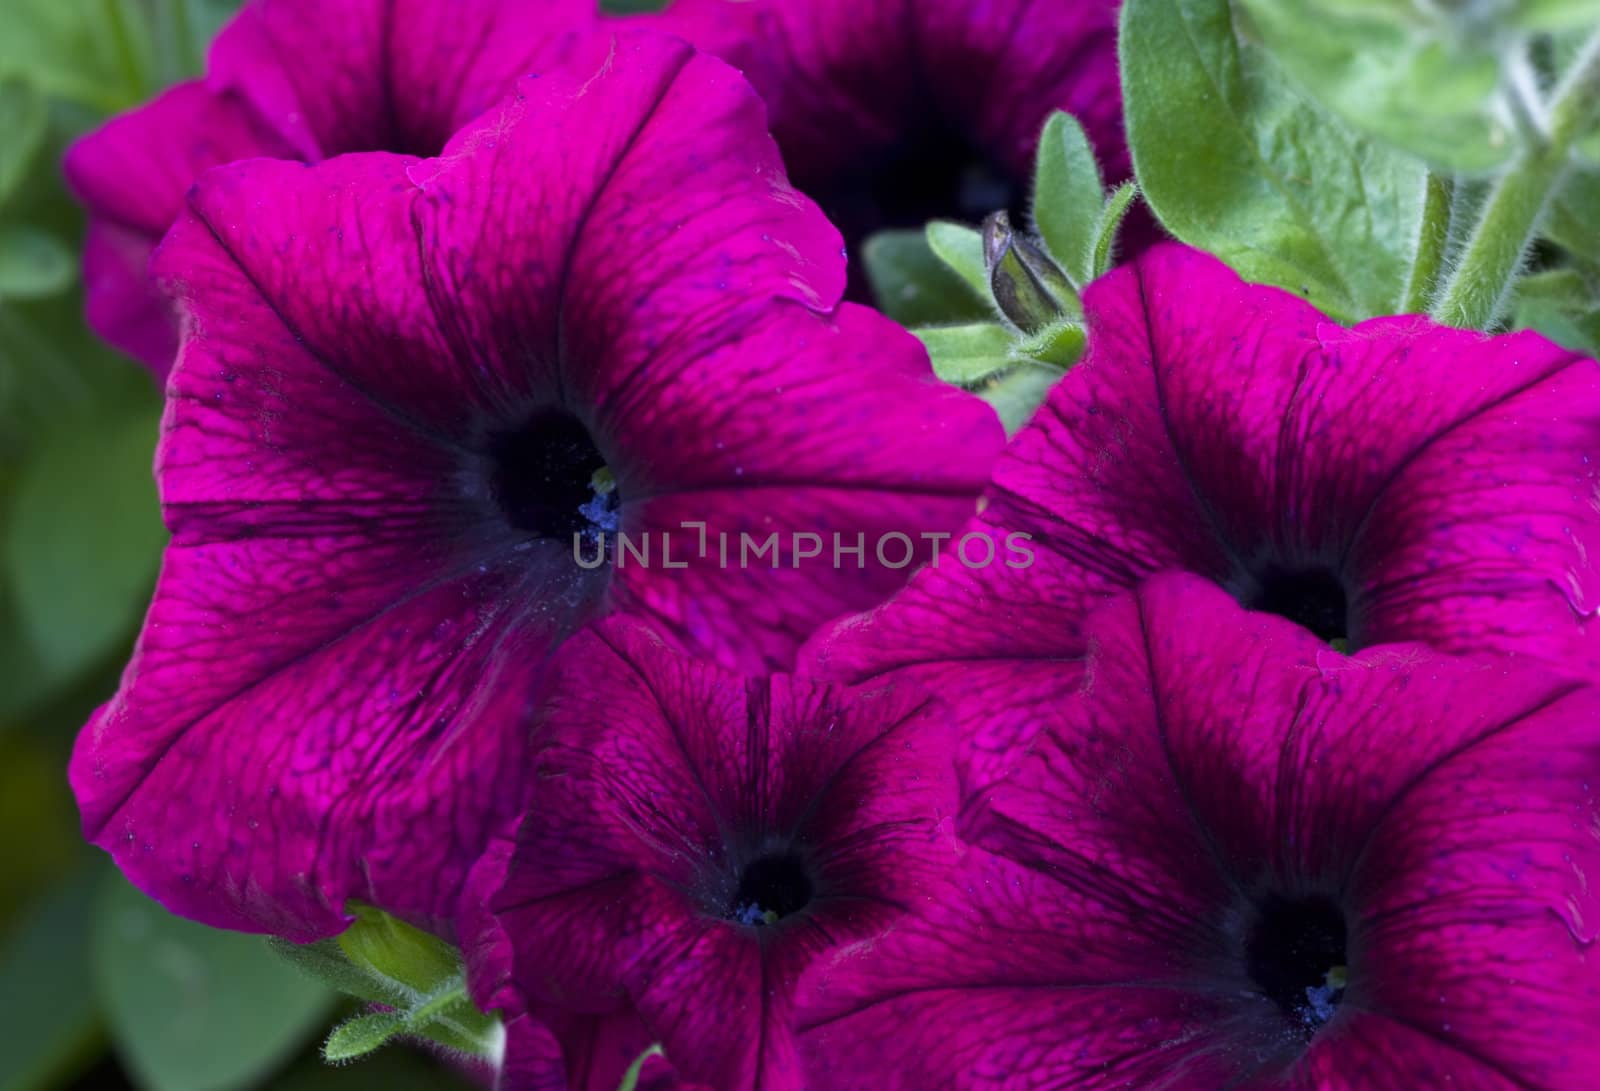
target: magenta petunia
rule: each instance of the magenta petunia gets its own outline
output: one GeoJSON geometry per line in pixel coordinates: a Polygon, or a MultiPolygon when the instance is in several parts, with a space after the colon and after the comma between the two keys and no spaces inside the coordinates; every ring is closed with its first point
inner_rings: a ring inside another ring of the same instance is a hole
{"type": "Polygon", "coordinates": [[[148,274],[150,252],[183,210],[186,191],[206,168],[258,156],[316,161],[346,152],[384,150],[421,155],[437,155],[454,132],[509,93],[517,78],[563,60],[600,21],[595,0],[252,0],[220,34],[212,49],[207,77],[183,83],[79,140],[66,155],[67,180],[91,214],[84,256],[88,322],[97,332],[165,378],[177,348],[176,321],[148,274]]]}
{"type": "Polygon", "coordinates": [[[89,836],[169,908],[211,923],[307,937],[336,930],[350,896],[425,923],[450,916],[466,869],[498,823],[521,811],[527,717],[552,648],[591,618],[618,612],[648,619],[686,649],[751,672],[783,666],[820,622],[879,601],[905,577],[872,554],[810,556],[801,534],[850,546],[888,532],[960,525],[1003,439],[991,410],[936,380],[916,339],[874,313],[838,302],[845,275],[837,231],[786,182],[757,97],[731,68],[665,35],[630,35],[598,43],[604,54],[522,83],[515,97],[461,133],[437,160],[378,153],[342,156],[315,166],[259,159],[208,172],[155,261],[185,315],[185,342],[172,377],[157,470],[171,541],[150,614],[120,690],[83,731],[70,772],[89,836]],[[747,536],[772,547],[759,559],[719,547],[747,536]]]}
{"type": "Polygon", "coordinates": [[[808,656],[812,670],[847,679],[919,676],[957,702],[977,776],[992,775],[1036,726],[1040,693],[1052,692],[1086,652],[1082,623],[1099,602],[1164,569],[1205,575],[1251,608],[1278,613],[1352,649],[1412,640],[1454,652],[1495,651],[1588,678],[1600,671],[1600,366],[1529,332],[1502,337],[1439,327],[1420,317],[1384,317],[1343,329],[1288,292],[1246,284],[1214,258],[1173,244],[1158,248],[1085,293],[1092,345],[1084,362],[1062,380],[998,464],[982,511],[963,532],[997,544],[1026,533],[1030,565],[969,567],[952,559],[921,572],[894,601],[817,639],[808,656]]]}
{"type": "Polygon", "coordinates": [[[751,681],[674,653],[648,631],[620,619],[573,638],[558,661],[559,678],[539,727],[543,745],[531,763],[537,787],[491,909],[511,950],[509,976],[520,1004],[590,1014],[635,1013],[681,1077],[724,1090],[803,1088],[792,1030],[793,994],[803,970],[826,952],[879,936],[958,859],[953,827],[957,793],[947,722],[935,702],[908,687],[851,690],[782,675],[751,681]]]}
{"type": "Polygon", "coordinates": [[[1584,1091],[1600,1070],[1597,870],[1600,866],[1600,693],[1504,657],[1448,658],[1419,645],[1391,645],[1346,657],[1283,618],[1244,610],[1214,586],[1187,574],[1167,574],[1096,615],[1087,677],[1076,695],[1064,687],[1018,771],[967,802],[960,834],[975,845],[944,891],[877,943],[838,954],[806,978],[800,1036],[816,1088],[926,1091],[1039,1088],[1301,1091],[1371,1088],[1470,1088],[1476,1091],[1584,1091]]]}
{"type": "Polygon", "coordinates": [[[852,243],[877,228],[915,226],[935,217],[978,220],[994,210],[1024,206],[1037,143],[1047,117],[1058,109],[1074,114],[1092,138],[1108,175],[1120,179],[1130,172],[1123,138],[1116,52],[1117,0],[675,0],[662,17],[665,25],[742,68],[768,101],[774,131],[795,184],[818,200],[852,243]]]}

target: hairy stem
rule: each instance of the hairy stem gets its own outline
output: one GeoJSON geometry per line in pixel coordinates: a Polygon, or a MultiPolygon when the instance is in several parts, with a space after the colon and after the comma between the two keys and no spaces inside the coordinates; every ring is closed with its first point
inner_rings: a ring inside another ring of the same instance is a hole
{"type": "Polygon", "coordinates": [[[1466,328],[1488,329],[1499,315],[1510,294],[1543,215],[1567,169],[1571,145],[1594,119],[1600,100],[1600,35],[1598,31],[1585,45],[1567,77],[1555,91],[1550,104],[1546,137],[1522,153],[1493,185],[1458,263],[1443,287],[1431,311],[1434,318],[1443,324],[1466,328]]]}
{"type": "Polygon", "coordinates": [[[1405,314],[1425,311],[1434,294],[1449,242],[1454,186],[1450,178],[1437,172],[1430,172],[1426,181],[1423,216],[1417,243],[1417,249],[1404,295],[1402,310],[1405,314]]]}

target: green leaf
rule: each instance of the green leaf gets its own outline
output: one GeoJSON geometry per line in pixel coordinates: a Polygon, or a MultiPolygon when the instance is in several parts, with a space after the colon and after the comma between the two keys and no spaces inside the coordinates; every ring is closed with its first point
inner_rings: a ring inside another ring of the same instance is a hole
{"type": "Polygon", "coordinates": [[[67,422],[23,465],[4,528],[0,528],[0,577],[6,581],[19,618],[45,668],[62,676],[91,666],[126,640],[143,612],[165,539],[150,468],[158,428],[155,406],[113,419],[67,422]]]}
{"type": "Polygon", "coordinates": [[[933,220],[926,225],[926,237],[928,246],[947,267],[954,272],[982,299],[987,299],[989,290],[982,233],[966,225],[944,220],[933,220]]]}
{"type": "Polygon", "coordinates": [[[1516,327],[1536,330],[1564,347],[1591,355],[1600,355],[1600,293],[1576,270],[1556,268],[1525,277],[1518,283],[1514,314],[1516,327]]]}
{"type": "Polygon", "coordinates": [[[18,72],[32,79],[46,95],[109,114],[131,106],[155,92],[151,24],[138,0],[81,0],[75,3],[54,3],[49,0],[8,0],[4,33],[0,33],[0,69],[18,72]]]}
{"type": "Polygon", "coordinates": [[[47,233],[27,225],[11,225],[0,229],[0,305],[8,301],[39,299],[59,294],[71,286],[76,276],[76,258],[67,246],[47,233]]]}
{"type": "Polygon", "coordinates": [[[406,1030],[404,1015],[394,1012],[375,1012],[352,1018],[338,1025],[329,1035],[322,1049],[325,1060],[335,1064],[358,1059],[378,1049],[406,1030]]]}
{"type": "Polygon", "coordinates": [[[45,139],[48,119],[45,101],[30,82],[15,76],[0,77],[0,184],[0,206],[10,197],[32,165],[45,139]]]}
{"type": "Polygon", "coordinates": [[[1013,335],[1009,329],[996,323],[974,323],[959,326],[929,327],[913,331],[927,347],[935,374],[944,381],[963,386],[970,386],[1014,365],[1010,357],[1013,335]]]}
{"type": "Polygon", "coordinates": [[[1591,261],[1600,260],[1600,170],[1574,171],[1566,177],[1549,216],[1545,231],[1547,236],[1570,252],[1591,261]]]}
{"type": "Polygon", "coordinates": [[[1090,279],[1096,279],[1109,271],[1115,260],[1116,245],[1121,226],[1138,194],[1137,183],[1127,182],[1117,187],[1107,199],[1095,228],[1090,279]]]}
{"type": "Polygon", "coordinates": [[[370,906],[353,904],[346,908],[356,917],[355,922],[337,937],[337,944],[352,962],[418,994],[431,994],[461,977],[462,965],[458,953],[443,941],[370,906]]]}
{"type": "Polygon", "coordinates": [[[96,991],[120,1055],[142,1085],[162,1091],[226,1091],[253,1086],[295,1052],[328,1016],[331,994],[273,956],[262,937],[217,930],[172,916],[116,876],[102,887],[91,935],[96,991]]]}
{"type": "Polygon", "coordinates": [[[1488,18],[1481,12],[1452,12],[1449,4],[1421,4],[1408,0],[1353,4],[1351,0],[1241,0],[1252,30],[1302,86],[1350,124],[1451,170],[1484,172],[1510,160],[1520,143],[1504,103],[1502,61],[1521,50],[1521,36],[1511,23],[1488,18]]]}
{"type": "Polygon", "coordinates": [[[1051,254],[1080,289],[1095,276],[1095,255],[1105,199],[1103,179],[1092,148],[1080,124],[1069,114],[1060,111],[1051,116],[1043,132],[1036,161],[1033,220],[1051,254]]]}
{"type": "Polygon", "coordinates": [[[1181,240],[1219,255],[1248,279],[1283,286],[1345,321],[1395,312],[1403,295],[1419,233],[1428,174],[1423,163],[1358,135],[1289,85],[1276,63],[1260,49],[1237,40],[1227,0],[1128,0],[1122,11],[1121,55],[1129,139],[1142,194],[1165,226],[1181,240]]]}
{"type": "Polygon", "coordinates": [[[862,248],[862,260],[877,303],[884,313],[903,325],[913,326],[981,319],[993,315],[985,295],[978,293],[939,258],[930,247],[923,230],[883,231],[871,237],[862,248]]]}
{"type": "Polygon", "coordinates": [[[0,1091],[23,1091],[57,1084],[54,1078],[84,1054],[100,1032],[100,1019],[95,1004],[87,942],[97,878],[88,868],[47,895],[21,924],[13,928],[0,954],[0,1023],[7,1047],[0,1051],[0,1091]]]}
{"type": "Polygon", "coordinates": [[[1059,369],[1031,362],[1021,364],[978,389],[977,393],[996,410],[1008,436],[1013,436],[1028,422],[1054,385],[1063,375],[1059,369]]]}

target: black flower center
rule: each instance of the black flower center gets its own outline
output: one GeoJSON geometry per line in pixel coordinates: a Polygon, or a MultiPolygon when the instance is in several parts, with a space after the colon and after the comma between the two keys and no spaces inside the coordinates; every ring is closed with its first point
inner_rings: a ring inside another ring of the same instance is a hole
{"type": "Polygon", "coordinates": [[[728,911],[729,919],[741,924],[761,926],[771,925],[805,908],[814,897],[814,885],[804,862],[797,853],[788,851],[761,856],[745,866],[739,877],[739,883],[728,911]]]}
{"type": "Polygon", "coordinates": [[[1249,977],[1262,994],[1274,1002],[1290,1020],[1309,1034],[1330,1020],[1342,997],[1347,975],[1346,926],[1342,912],[1331,900],[1321,897],[1289,899],[1273,895],[1261,900],[1244,949],[1249,977]]]}
{"type": "Polygon", "coordinates": [[[1324,641],[1348,641],[1350,629],[1348,599],[1343,583],[1331,570],[1324,568],[1288,569],[1274,566],[1261,576],[1257,593],[1245,604],[1252,609],[1278,614],[1306,628],[1324,641]]]}
{"type": "Polygon", "coordinates": [[[940,217],[978,223],[994,211],[1016,211],[1024,191],[1009,173],[955,134],[952,126],[927,127],[903,139],[894,149],[846,177],[807,191],[819,192],[819,201],[849,242],[858,243],[874,232],[887,228],[920,228],[929,220],[940,217]]]}
{"type": "Polygon", "coordinates": [[[508,521],[517,529],[542,538],[568,539],[578,533],[615,530],[619,500],[605,463],[583,425],[568,412],[552,409],[538,412],[520,427],[492,437],[489,446],[493,494],[508,521]]]}

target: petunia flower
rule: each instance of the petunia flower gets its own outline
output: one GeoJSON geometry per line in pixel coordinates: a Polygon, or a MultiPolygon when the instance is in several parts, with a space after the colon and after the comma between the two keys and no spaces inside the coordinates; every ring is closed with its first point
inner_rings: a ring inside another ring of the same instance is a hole
{"type": "Polygon", "coordinates": [[[532,762],[537,784],[514,851],[487,885],[499,888],[488,904],[510,949],[509,972],[489,970],[492,979],[511,981],[520,1004],[583,1014],[636,1015],[681,1078],[723,1090],[801,1088],[791,1024],[794,989],[805,968],[825,952],[879,936],[956,857],[953,829],[956,788],[947,723],[933,701],[909,688],[851,690],[782,675],[751,682],[674,653],[650,633],[618,620],[573,638],[558,661],[559,677],[539,728],[544,743],[532,762]]]}
{"type": "Polygon", "coordinates": [[[1084,621],[1101,601],[1160,571],[1181,570],[1205,576],[1254,609],[1277,613],[1350,650],[1411,640],[1454,652],[1495,651],[1589,678],[1600,670],[1600,366],[1531,333],[1497,336],[1440,327],[1421,317],[1384,317],[1343,329],[1288,292],[1243,283],[1218,260],[1174,244],[1160,247],[1086,292],[1091,347],[1085,361],[1063,379],[997,465],[982,511],[956,539],[968,556],[1032,554],[1025,566],[944,563],[922,571],[894,601],[817,639],[808,656],[809,669],[847,679],[918,676],[955,699],[969,745],[971,776],[991,776],[1036,728],[1040,694],[1052,691],[1085,653],[1084,621]]]}
{"type": "Polygon", "coordinates": [[[845,277],[838,236],[815,207],[787,185],[757,97],[730,67],[663,35],[600,42],[606,53],[533,80],[430,160],[380,153],[344,156],[313,166],[259,159],[208,172],[155,262],[185,313],[185,342],[172,377],[157,470],[171,541],[149,616],[120,690],[83,731],[70,772],[89,836],[167,907],[210,923],[308,937],[337,930],[350,896],[424,924],[450,917],[466,869],[498,824],[521,811],[527,719],[551,648],[591,618],[617,612],[648,619],[690,651],[754,672],[784,665],[820,622],[879,600],[905,577],[873,553],[834,554],[885,533],[960,525],[1003,438],[990,409],[937,381],[915,339],[869,310],[837,304],[845,277]],[[795,535],[830,543],[816,557],[795,535]],[[737,556],[747,534],[765,554],[737,556]]]}
{"type": "Polygon", "coordinates": [[[661,17],[664,25],[742,68],[767,100],[776,137],[795,185],[818,200],[852,244],[879,228],[915,226],[938,216],[978,221],[993,211],[1024,206],[1035,153],[1046,118],[1057,109],[1073,113],[1092,137],[1109,178],[1125,178],[1130,166],[1122,134],[1116,51],[1117,0],[676,0],[661,17]]]}
{"type": "Polygon", "coordinates": [[[1172,573],[1108,608],[1094,626],[1088,676],[1076,696],[1063,691],[1019,771],[968,803],[960,832],[976,845],[946,889],[876,944],[864,944],[818,966],[803,988],[801,1042],[816,1088],[928,1091],[1039,1088],[1294,1091],[1444,1087],[1492,1091],[1585,1091],[1600,1070],[1597,871],[1600,867],[1600,693],[1501,657],[1449,659],[1416,644],[1373,649],[1348,658],[1286,620],[1240,606],[1196,577],[1172,573]]]}
{"type": "Polygon", "coordinates": [[[425,156],[438,154],[455,131],[508,94],[517,78],[564,60],[600,22],[595,0],[251,0],[220,34],[211,50],[207,76],[180,84],[77,141],[65,159],[66,179],[90,213],[84,256],[88,322],[103,338],[139,359],[163,380],[172,365],[178,341],[175,318],[148,275],[149,254],[183,210],[186,191],[206,168],[259,155],[313,162],[346,152],[385,150],[425,156]]]}

